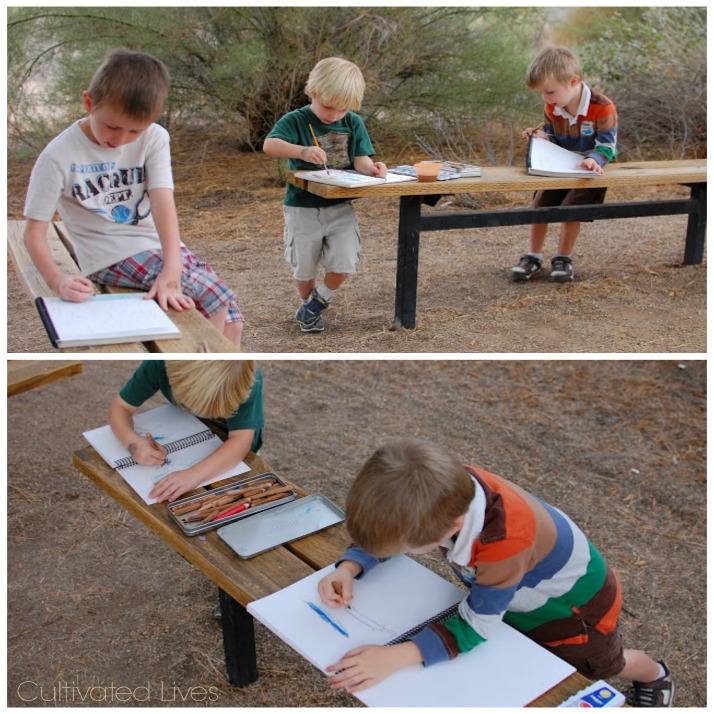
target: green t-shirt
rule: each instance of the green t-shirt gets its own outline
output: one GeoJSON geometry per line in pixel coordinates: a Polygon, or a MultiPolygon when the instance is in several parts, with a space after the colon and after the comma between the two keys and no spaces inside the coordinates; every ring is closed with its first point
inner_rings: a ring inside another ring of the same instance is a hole
{"type": "MultiPolygon", "coordinates": [[[[120,397],[131,406],[139,407],[159,390],[170,403],[175,404],[167,373],[165,362],[160,360],[152,360],[143,362],[120,392],[120,397]]],[[[251,450],[256,453],[262,445],[262,431],[264,423],[262,374],[256,369],[254,383],[248,397],[228,419],[218,419],[213,421],[229,432],[244,429],[253,429],[254,433],[251,450]]]]}
{"type": "MultiPolygon", "coordinates": [[[[343,119],[326,125],[318,119],[308,105],[284,115],[270,132],[267,138],[277,138],[292,144],[312,146],[314,142],[310,130],[311,125],[319,143],[327,155],[327,163],[330,168],[339,169],[353,169],[355,156],[374,156],[374,150],[361,117],[352,111],[348,112],[343,119]]],[[[312,194],[288,183],[284,205],[303,207],[324,207],[339,203],[348,199],[328,199],[312,194]]],[[[320,166],[297,159],[289,159],[289,170],[319,170],[320,166]]]]}

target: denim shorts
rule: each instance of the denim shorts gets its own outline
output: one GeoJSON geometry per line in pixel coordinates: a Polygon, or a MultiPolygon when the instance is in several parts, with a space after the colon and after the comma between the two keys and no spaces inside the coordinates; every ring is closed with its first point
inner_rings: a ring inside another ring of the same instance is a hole
{"type": "MultiPolygon", "coordinates": [[[[244,318],[237,305],[236,295],[215,273],[209,265],[201,261],[190,251],[185,246],[181,246],[181,257],[182,269],[181,282],[182,292],[193,299],[199,312],[207,317],[212,317],[228,305],[226,323],[244,322],[244,318]]],[[[137,254],[87,276],[90,280],[99,284],[138,289],[148,291],[153,284],[163,268],[162,250],[152,249],[137,254]]]]}
{"type": "Polygon", "coordinates": [[[356,272],[361,246],[361,239],[357,217],[351,202],[347,201],[331,206],[318,208],[283,206],[285,222],[284,236],[286,261],[292,266],[293,278],[300,281],[308,281],[316,276],[318,265],[322,265],[326,272],[351,274],[356,272]]]}

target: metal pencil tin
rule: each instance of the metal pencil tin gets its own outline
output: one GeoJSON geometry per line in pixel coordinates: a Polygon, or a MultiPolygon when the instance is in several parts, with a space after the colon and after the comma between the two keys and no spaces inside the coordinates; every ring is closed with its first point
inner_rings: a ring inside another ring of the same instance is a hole
{"type": "MultiPolygon", "coordinates": [[[[171,503],[166,507],[171,518],[185,535],[192,536],[217,528],[254,515],[272,508],[289,503],[297,497],[297,493],[292,489],[279,499],[262,505],[258,503],[241,512],[217,521],[210,521],[205,524],[201,521],[187,522],[187,518],[196,514],[196,512],[206,500],[220,497],[242,488],[250,487],[259,488],[262,483],[266,485],[274,480],[274,487],[286,487],[290,485],[274,473],[267,472],[249,478],[171,503]],[[195,505],[194,509],[184,511],[184,507],[195,505]],[[180,515],[174,512],[181,511],[180,515]]],[[[232,504],[227,504],[224,509],[219,509],[216,515],[225,510],[230,510],[232,504]]]]}
{"type": "Polygon", "coordinates": [[[278,546],[319,531],[344,521],[345,516],[341,509],[321,494],[314,494],[273,509],[248,522],[231,524],[221,528],[216,533],[223,540],[243,559],[247,559],[278,546]]]}

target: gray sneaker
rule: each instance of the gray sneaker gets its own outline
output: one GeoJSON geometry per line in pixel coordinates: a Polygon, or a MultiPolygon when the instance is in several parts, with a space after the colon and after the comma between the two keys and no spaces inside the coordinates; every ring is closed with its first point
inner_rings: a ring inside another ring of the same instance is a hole
{"type": "Polygon", "coordinates": [[[556,256],[551,261],[551,271],[549,276],[549,280],[557,282],[571,282],[574,278],[574,268],[571,258],[566,256],[556,256]]]}
{"type": "Polygon", "coordinates": [[[633,681],[632,705],[636,707],[672,707],[674,696],[674,685],[672,677],[664,662],[659,661],[665,672],[664,676],[651,682],[643,682],[633,681]]]}
{"type": "Polygon", "coordinates": [[[309,297],[298,309],[295,315],[295,318],[301,326],[301,331],[305,333],[324,331],[324,323],[321,314],[330,304],[316,292],[315,288],[309,297]]]}
{"type": "Polygon", "coordinates": [[[527,254],[520,257],[518,264],[511,269],[511,276],[513,280],[520,281],[526,281],[541,270],[542,266],[541,261],[533,256],[527,254]]]}

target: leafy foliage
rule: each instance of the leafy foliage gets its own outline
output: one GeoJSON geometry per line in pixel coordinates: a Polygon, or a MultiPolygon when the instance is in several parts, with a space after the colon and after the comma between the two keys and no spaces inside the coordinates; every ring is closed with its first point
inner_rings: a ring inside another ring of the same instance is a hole
{"type": "Polygon", "coordinates": [[[427,131],[439,114],[476,123],[510,114],[525,102],[522,80],[535,13],[530,10],[489,8],[429,8],[211,7],[79,8],[15,8],[8,11],[9,66],[9,108],[18,134],[33,124],[33,108],[38,98],[59,124],[79,108],[78,99],[107,48],[123,46],[152,52],[168,64],[173,80],[167,121],[208,121],[239,135],[240,143],[255,148],[281,115],[307,102],[303,90],[310,70],[321,57],[336,55],[351,59],[362,68],[368,86],[362,113],[372,125],[386,132],[427,131]]]}
{"type": "Polygon", "coordinates": [[[703,153],[706,146],[706,9],[693,7],[654,8],[641,8],[637,15],[614,13],[597,42],[585,46],[580,54],[584,64],[601,79],[618,108],[623,149],[632,155],[657,153],[671,158],[682,158],[703,153]]]}

